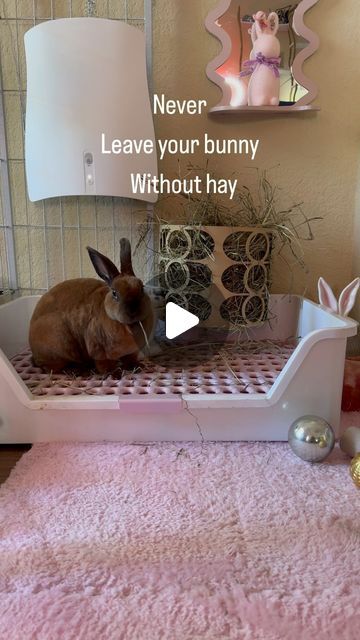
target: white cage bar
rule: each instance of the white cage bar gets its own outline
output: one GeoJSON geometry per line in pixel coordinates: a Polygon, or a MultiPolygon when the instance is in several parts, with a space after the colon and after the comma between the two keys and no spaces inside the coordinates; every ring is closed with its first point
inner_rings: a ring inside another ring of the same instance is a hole
{"type": "MultiPolygon", "coordinates": [[[[152,0],[28,0],[14,3],[9,0],[0,0],[0,42],[1,69],[0,80],[0,176],[1,198],[0,221],[0,293],[16,292],[22,295],[42,293],[62,279],[94,275],[86,255],[85,246],[90,244],[108,255],[117,264],[119,260],[118,240],[123,235],[130,237],[134,249],[138,238],[139,224],[151,219],[153,210],[151,206],[123,198],[97,197],[56,198],[32,204],[28,199],[25,180],[24,151],[24,124],[26,97],[26,72],[23,36],[28,29],[47,20],[69,17],[95,17],[122,20],[145,31],[149,85],[151,91],[152,79],[152,0]]],[[[135,268],[143,278],[147,275],[150,250],[146,256],[139,252],[134,259],[135,268]]]]}

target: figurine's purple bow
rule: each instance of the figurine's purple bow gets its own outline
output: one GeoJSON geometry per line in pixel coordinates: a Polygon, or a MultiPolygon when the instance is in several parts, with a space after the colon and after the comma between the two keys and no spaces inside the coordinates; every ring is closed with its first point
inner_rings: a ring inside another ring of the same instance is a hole
{"type": "Polygon", "coordinates": [[[245,69],[240,73],[240,77],[243,77],[251,75],[259,65],[265,65],[272,69],[275,77],[280,78],[279,68],[281,60],[281,57],[265,57],[260,51],[254,60],[248,60],[244,62],[245,69]]]}

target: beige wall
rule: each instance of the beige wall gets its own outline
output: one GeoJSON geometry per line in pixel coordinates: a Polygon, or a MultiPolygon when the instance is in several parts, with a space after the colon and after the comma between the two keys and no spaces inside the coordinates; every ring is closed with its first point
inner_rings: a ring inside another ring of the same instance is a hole
{"type": "MultiPolygon", "coordinates": [[[[358,62],[360,50],[358,34],[360,13],[359,0],[321,0],[307,15],[308,24],[321,35],[321,48],[306,64],[306,70],[318,83],[320,90],[318,102],[322,109],[318,114],[268,118],[243,116],[236,118],[211,119],[207,116],[164,116],[155,118],[158,137],[199,138],[207,131],[214,138],[261,138],[261,148],[255,163],[260,168],[278,167],[272,171],[273,181],[283,188],[284,200],[302,201],[309,216],[323,215],[325,221],[314,225],[316,240],[304,246],[310,275],[295,270],[294,290],[302,293],[307,284],[310,296],[316,296],[316,280],[322,274],[338,292],[360,269],[360,193],[356,191],[359,180],[360,71],[358,62]]],[[[87,199],[48,202],[31,205],[26,198],[23,163],[11,162],[10,167],[20,281],[22,288],[43,288],[46,284],[46,268],[50,273],[51,283],[66,277],[92,273],[84,250],[79,257],[79,246],[98,243],[100,250],[117,252],[113,234],[132,233],[130,218],[131,204],[99,199],[94,203],[87,199]],[[34,227],[29,237],[24,227],[29,221],[34,227]],[[63,251],[66,257],[65,275],[60,265],[63,251]],[[44,221],[55,228],[44,233],[44,221]],[[48,264],[44,251],[46,243],[48,247],[48,264]],[[32,284],[29,274],[32,269],[32,284]]],[[[154,90],[173,98],[206,98],[210,107],[219,101],[219,90],[205,76],[205,67],[219,50],[219,42],[204,29],[204,18],[215,5],[215,0],[154,0],[154,90]]],[[[23,154],[19,85],[25,90],[25,69],[22,42],[24,31],[31,26],[31,22],[11,21],[9,26],[1,19],[1,48],[10,157],[21,158],[23,154]],[[15,64],[17,48],[16,39],[19,47],[19,65],[15,64]]],[[[241,172],[245,183],[251,183],[251,175],[246,169],[250,162],[240,157],[213,158],[213,167],[227,177],[235,170],[241,172]]],[[[5,4],[9,18],[32,16],[33,2],[6,0],[5,4]]],[[[279,262],[275,268],[274,291],[282,291],[288,287],[289,277],[279,262]]],[[[50,18],[49,0],[36,0],[37,17],[50,18]]],[[[69,0],[54,0],[55,17],[68,15],[69,0]]],[[[110,15],[124,18],[125,3],[110,0],[110,15]]],[[[128,0],[130,18],[141,14],[142,0],[128,0]]],[[[177,158],[167,157],[160,167],[169,175],[175,171],[177,158]]],[[[86,2],[75,0],[73,4],[75,15],[81,15],[86,2]]],[[[99,15],[106,15],[107,1],[97,3],[99,15]]],[[[183,158],[184,165],[188,159],[203,164],[204,157],[183,158]]],[[[3,261],[2,237],[0,232],[0,249],[3,261]]]]}
{"type": "MultiPolygon", "coordinates": [[[[295,290],[301,293],[307,283],[310,296],[315,296],[317,278],[323,274],[337,293],[351,279],[354,269],[360,272],[360,264],[355,265],[353,250],[355,203],[359,160],[360,98],[359,67],[358,62],[360,47],[358,36],[360,9],[358,0],[328,0],[319,2],[308,14],[307,23],[321,36],[321,49],[306,63],[306,70],[318,83],[320,90],[318,102],[322,109],[317,115],[266,118],[243,116],[236,118],[211,119],[207,116],[157,116],[156,125],[158,137],[201,137],[206,130],[214,138],[261,138],[261,149],[254,164],[261,168],[269,168],[279,165],[271,174],[287,196],[295,201],[303,200],[307,215],[323,215],[324,221],[314,225],[316,240],[305,246],[306,259],[310,272],[307,278],[304,273],[295,272],[295,290]]],[[[219,91],[205,76],[205,66],[218,52],[220,44],[204,30],[204,18],[215,5],[214,0],[155,0],[154,73],[155,90],[175,98],[205,98],[211,107],[219,101],[219,91]]],[[[245,168],[251,162],[240,157],[229,156],[221,159],[215,158],[213,164],[227,177],[236,169],[247,175],[245,168]]],[[[274,291],[282,291],[287,286],[288,278],[280,262],[275,271],[274,291]]],[[[162,167],[168,173],[176,171],[176,159],[167,157],[162,167]]],[[[197,157],[196,162],[203,163],[203,157],[197,157]]],[[[360,237],[360,222],[356,231],[360,237]]],[[[357,245],[358,254],[360,250],[360,239],[357,245]]],[[[243,180],[252,181],[250,175],[243,180]]]]}

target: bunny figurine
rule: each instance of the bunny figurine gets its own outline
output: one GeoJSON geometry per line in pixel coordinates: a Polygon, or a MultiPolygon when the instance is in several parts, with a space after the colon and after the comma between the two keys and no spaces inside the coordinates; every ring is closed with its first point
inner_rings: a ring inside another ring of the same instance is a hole
{"type": "Polygon", "coordinates": [[[279,71],[280,61],[280,42],[276,36],[279,26],[279,19],[276,13],[272,12],[267,16],[262,10],[253,15],[254,23],[250,31],[253,47],[250,58],[244,65],[245,69],[241,72],[240,77],[251,75],[248,87],[248,106],[275,106],[279,105],[280,88],[280,75],[279,71]]]}
{"type": "Polygon", "coordinates": [[[320,304],[327,309],[344,317],[348,315],[354,306],[357,294],[360,287],[360,277],[355,278],[351,283],[346,286],[340,295],[339,300],[337,300],[331,288],[325,280],[320,276],[318,283],[318,292],[320,304]]]}

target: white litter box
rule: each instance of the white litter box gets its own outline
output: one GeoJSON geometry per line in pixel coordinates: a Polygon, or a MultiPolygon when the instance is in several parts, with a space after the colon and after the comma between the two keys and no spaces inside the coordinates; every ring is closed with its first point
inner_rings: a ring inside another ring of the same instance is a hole
{"type": "Polygon", "coordinates": [[[64,440],[91,441],[128,441],[215,440],[226,441],[243,440],[286,441],[290,423],[304,414],[315,414],[327,420],[337,432],[339,426],[346,340],[357,333],[357,323],[328,312],[310,301],[299,297],[274,295],[270,301],[270,321],[262,327],[252,329],[248,339],[257,340],[248,350],[246,341],[239,346],[225,345],[219,351],[209,345],[165,350],[161,356],[156,357],[139,372],[125,373],[120,379],[90,375],[83,378],[79,376],[51,376],[33,366],[27,340],[30,318],[38,297],[22,297],[0,306],[0,442],[13,443],[64,440]]]}

